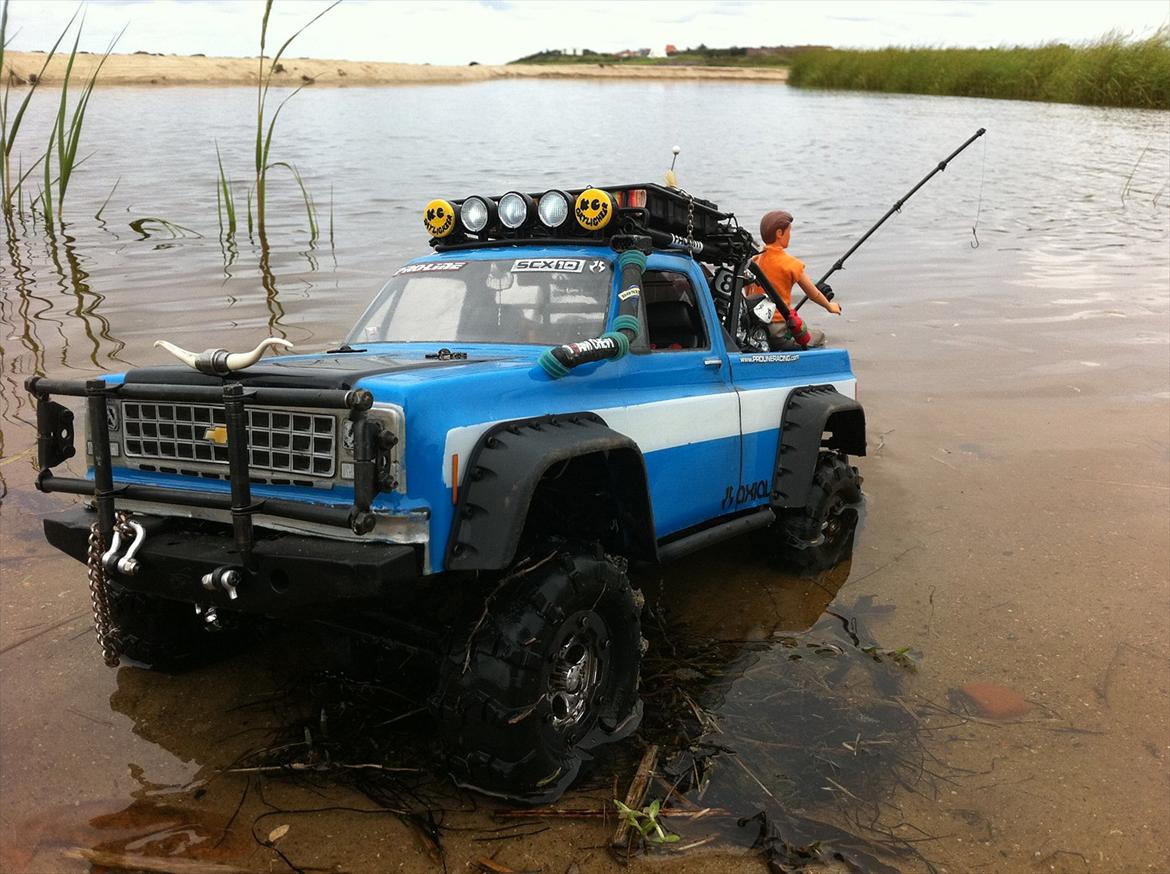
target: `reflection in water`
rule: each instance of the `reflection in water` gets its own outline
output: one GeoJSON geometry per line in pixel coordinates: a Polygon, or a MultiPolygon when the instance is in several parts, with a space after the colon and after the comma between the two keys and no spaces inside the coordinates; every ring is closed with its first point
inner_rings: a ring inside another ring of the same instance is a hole
{"type": "Polygon", "coordinates": [[[896,791],[918,791],[931,784],[918,719],[901,697],[914,665],[910,651],[884,649],[867,632],[864,620],[876,609],[865,598],[849,609],[834,600],[850,576],[858,515],[848,512],[840,563],[828,571],[808,578],[791,578],[750,559],[751,551],[741,543],[699,558],[699,568],[664,583],[650,622],[651,646],[643,674],[648,713],[641,734],[661,747],[660,782],[649,797],[664,799],[677,816],[664,818],[683,843],[714,841],[764,852],[779,871],[819,858],[842,858],[869,871],[894,871],[920,856],[911,842],[891,831],[901,820],[896,791]],[[689,814],[711,807],[723,815],[694,817],[689,814]]]}
{"type": "Polygon", "coordinates": [[[52,261],[56,268],[62,292],[73,294],[77,300],[77,306],[69,312],[81,320],[86,334],[93,347],[89,355],[90,362],[98,369],[104,365],[99,359],[103,346],[110,347],[106,352],[106,360],[130,365],[117,355],[126,347],[124,342],[112,336],[108,319],[97,310],[106,297],[90,288],[89,275],[82,266],[82,259],[78,254],[75,244],[77,239],[64,232],[63,225],[59,249],[57,233],[48,233],[46,237],[52,261]],[[63,253],[69,269],[67,277],[62,267],[59,256],[63,253]],[[99,326],[96,334],[91,323],[92,318],[99,326]],[[93,299],[87,305],[86,296],[93,299]]]}
{"type": "MultiPolygon", "coordinates": [[[[646,716],[638,738],[663,749],[650,797],[664,801],[663,823],[687,844],[764,854],[778,869],[815,859],[841,859],[870,871],[889,872],[920,859],[911,836],[896,836],[898,790],[919,792],[943,777],[944,765],[931,761],[920,743],[918,719],[901,696],[911,668],[910,655],[875,645],[865,628],[864,618],[877,610],[863,599],[849,612],[834,599],[850,575],[855,514],[850,515],[845,560],[817,577],[793,579],[754,559],[742,541],[698,557],[694,570],[666,574],[663,591],[651,591],[645,625],[652,644],[642,671],[646,716]],[[712,615],[712,573],[720,575],[717,598],[738,607],[712,615]]],[[[181,758],[204,764],[193,783],[177,789],[143,786],[134,803],[114,816],[89,821],[93,829],[121,828],[144,817],[134,832],[96,835],[88,845],[111,857],[128,852],[240,863],[247,841],[306,809],[300,793],[275,802],[276,788],[312,794],[310,809],[352,808],[396,817],[440,865],[447,840],[469,828],[500,837],[499,827],[465,819],[496,805],[455,789],[447,780],[424,703],[430,690],[430,660],[416,652],[384,649],[359,636],[342,645],[336,628],[326,627],[315,644],[306,641],[307,630],[294,631],[250,660],[279,670],[285,680],[275,693],[261,691],[249,702],[183,717],[160,694],[161,676],[133,668],[120,669],[110,708],[131,718],[135,733],[181,758]],[[214,817],[198,801],[211,791],[217,800],[214,817]]],[[[608,807],[614,781],[625,780],[638,740],[602,759],[559,808],[578,809],[591,798],[608,807]]],[[[290,861],[295,866],[339,864],[338,851],[321,846],[290,861]]],[[[522,837],[524,821],[517,820],[502,836],[522,837]]]]}

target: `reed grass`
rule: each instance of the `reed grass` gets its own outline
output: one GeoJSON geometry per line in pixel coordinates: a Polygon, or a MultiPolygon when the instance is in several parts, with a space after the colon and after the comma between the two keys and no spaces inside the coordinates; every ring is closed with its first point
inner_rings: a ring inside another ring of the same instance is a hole
{"type": "MultiPolygon", "coordinates": [[[[9,122],[9,99],[15,83],[11,71],[0,100],[0,205],[6,217],[11,218],[14,197],[19,210],[23,208],[22,188],[34,170],[40,166],[44,182],[37,196],[30,204],[31,209],[39,202],[47,231],[51,232],[59,220],[73,173],[86,159],[78,156],[86,112],[101,70],[125,30],[116,35],[82,84],[79,96],[71,110],[69,106],[69,86],[84,26],[84,18],[78,23],[59,93],[58,106],[44,152],[25,170],[20,162],[15,177],[11,171],[11,154],[27,108],[42,79],[46,68],[81,13],[80,6],[74,13],[46,56],[40,71],[32,81],[18,109],[9,122]],[[56,160],[56,175],[53,166],[54,156],[56,160]]],[[[0,68],[7,42],[8,1],[4,0],[0,18],[0,68]]]]}
{"type": "MultiPolygon", "coordinates": [[[[22,186],[45,156],[41,156],[24,171],[18,155],[18,168],[15,178],[11,171],[11,158],[14,143],[31,100],[43,78],[46,69],[80,12],[79,5],[46,55],[43,65],[36,75],[28,84],[28,89],[16,112],[9,122],[9,100],[15,83],[15,75],[10,69],[8,78],[3,84],[3,94],[0,98],[0,206],[6,216],[11,216],[14,196],[19,206],[23,204],[22,186]]],[[[4,0],[0,12],[0,70],[3,69],[4,56],[9,38],[7,33],[8,15],[8,0],[4,0]]]]}
{"type": "Polygon", "coordinates": [[[792,86],[1030,100],[1106,106],[1170,109],[1170,29],[1162,27],[1153,36],[1135,41],[1115,31],[1094,42],[1074,45],[1056,43],[1035,47],[1006,47],[987,49],[951,49],[895,47],[873,50],[816,49],[793,57],[788,81],[792,86]]]}
{"type": "MultiPolygon", "coordinates": [[[[266,0],[261,29],[259,67],[257,89],[257,117],[255,147],[255,175],[256,231],[262,245],[266,245],[266,214],[267,176],[269,169],[285,163],[270,164],[269,156],[276,124],[281,110],[304,86],[299,87],[281,101],[266,124],[267,99],[272,77],[281,58],[293,41],[309,27],[341,2],[336,0],[290,36],[270,59],[265,57],[269,19],[273,0],[266,0]]],[[[314,212],[300,175],[294,170],[294,175],[301,187],[310,217],[310,228],[314,241],[316,237],[314,212]]]]}
{"type": "Polygon", "coordinates": [[[219,216],[221,237],[225,232],[225,222],[227,235],[233,238],[237,229],[237,217],[231,180],[225,172],[218,142],[216,142],[216,152],[219,175],[217,190],[217,212],[219,216]]]}
{"type": "Polygon", "coordinates": [[[310,232],[310,243],[316,242],[319,236],[319,226],[316,205],[301,175],[295,165],[281,161],[268,164],[270,170],[279,167],[287,169],[293,176],[301,192],[306,211],[310,232]]]}

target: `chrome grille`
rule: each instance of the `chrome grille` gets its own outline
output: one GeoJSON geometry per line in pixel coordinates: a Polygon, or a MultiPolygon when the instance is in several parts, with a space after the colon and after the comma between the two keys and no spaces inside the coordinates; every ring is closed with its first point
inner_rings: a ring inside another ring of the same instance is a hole
{"type": "MultiPolygon", "coordinates": [[[[177,403],[126,402],[122,404],[125,453],[131,457],[228,465],[227,446],[208,440],[207,432],[226,423],[223,406],[177,403]]],[[[248,409],[248,424],[250,467],[254,469],[319,478],[333,477],[335,472],[337,419],[334,415],[297,410],[248,409]]]]}

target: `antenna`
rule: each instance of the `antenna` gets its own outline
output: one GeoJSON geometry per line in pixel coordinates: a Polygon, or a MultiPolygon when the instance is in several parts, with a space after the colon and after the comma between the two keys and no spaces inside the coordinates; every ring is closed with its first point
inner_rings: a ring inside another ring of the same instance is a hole
{"type": "Polygon", "coordinates": [[[670,168],[665,175],[665,184],[669,187],[674,188],[678,188],[677,177],[675,173],[675,165],[681,150],[681,146],[675,145],[672,149],[673,158],[670,168]]]}

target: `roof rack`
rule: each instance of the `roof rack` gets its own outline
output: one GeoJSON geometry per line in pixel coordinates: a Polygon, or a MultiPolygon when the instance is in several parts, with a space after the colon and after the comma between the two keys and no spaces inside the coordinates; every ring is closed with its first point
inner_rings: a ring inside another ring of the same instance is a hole
{"type": "Polygon", "coordinates": [[[739,225],[733,213],[721,211],[715,203],[654,182],[569,189],[554,189],[540,193],[508,192],[498,197],[474,195],[458,200],[433,200],[427,205],[423,223],[432,236],[429,243],[439,252],[513,245],[547,244],[608,245],[614,236],[648,235],[655,248],[687,252],[700,261],[715,264],[741,264],[754,250],[751,235],[739,225]]]}

